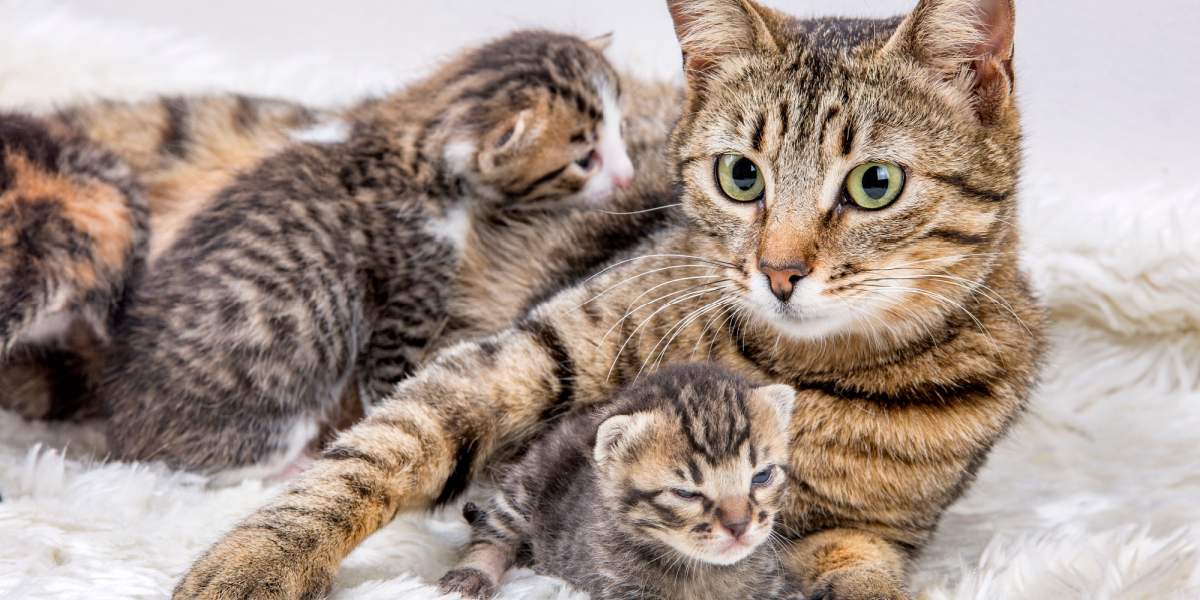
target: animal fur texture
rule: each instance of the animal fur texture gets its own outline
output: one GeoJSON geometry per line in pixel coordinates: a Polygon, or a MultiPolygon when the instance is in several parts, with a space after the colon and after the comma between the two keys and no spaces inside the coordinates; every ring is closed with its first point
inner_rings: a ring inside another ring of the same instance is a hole
{"type": "MultiPolygon", "coordinates": [[[[1193,259],[1200,251],[1190,225],[1200,220],[1195,185],[1158,186],[1148,174],[1131,172],[1104,194],[1084,196],[1063,177],[1045,178],[1046,165],[1030,165],[1020,217],[1025,262],[1052,315],[1050,366],[1026,417],[998,447],[968,494],[949,509],[938,532],[914,570],[914,594],[936,600],[1008,598],[1193,598],[1200,588],[1198,486],[1194,476],[1200,358],[1200,271],[1193,259]]],[[[190,561],[239,518],[280,490],[251,482],[234,488],[206,489],[200,480],[152,466],[97,462],[107,454],[96,428],[26,422],[0,411],[0,538],[16,542],[0,546],[0,595],[16,598],[160,598],[168,594],[190,561]],[[69,459],[44,447],[69,448],[69,459]]],[[[72,94],[138,94],[235,87],[262,94],[285,94],[312,102],[343,101],[369,90],[393,85],[393,71],[311,60],[253,63],[189,41],[177,42],[150,30],[82,18],[62,8],[5,2],[1,41],[5,104],[73,100],[72,94]]],[[[440,598],[429,584],[449,568],[468,533],[454,507],[441,513],[403,515],[351,553],[339,571],[333,599],[440,598]]],[[[503,598],[581,598],[553,580],[518,570],[502,583],[503,598]]],[[[1158,144],[1131,133],[1131,147],[1158,144]]]]}
{"type": "Polygon", "coordinates": [[[482,508],[468,502],[463,512],[474,533],[459,564],[440,580],[443,590],[477,598],[491,598],[502,575],[513,565],[531,565],[540,573],[562,577],[598,600],[677,599],[782,599],[786,585],[783,568],[773,547],[775,519],[788,492],[788,428],[796,392],[785,385],[755,387],[732,372],[704,363],[665,368],[617,393],[610,405],[599,411],[576,414],[561,421],[503,476],[498,493],[482,508]]]}
{"type": "MultiPolygon", "coordinates": [[[[745,0],[683,0],[668,2],[683,49],[688,99],[669,143],[681,213],[599,274],[563,288],[516,319],[508,330],[445,350],[397,388],[376,412],[344,434],[288,491],[243,521],[199,559],[174,592],[178,598],[303,597],[325,593],[343,556],[402,511],[425,509],[454,498],[493,461],[526,445],[547,422],[603,403],[613,389],[665,364],[700,356],[762,382],[788,383],[797,389],[799,410],[792,416],[791,493],[778,528],[789,544],[780,551],[797,593],[828,598],[906,598],[910,564],[930,540],[943,513],[968,487],[992,447],[1021,415],[1036,377],[1042,350],[1042,313],[1019,269],[1015,226],[1020,130],[1012,65],[1014,9],[1010,2],[926,0],[901,21],[799,21],[745,0]],[[945,25],[965,20],[979,33],[966,40],[945,25]]],[[[594,230],[576,231],[580,246],[597,246],[594,230]]]]}
{"type": "Polygon", "coordinates": [[[418,364],[431,341],[446,333],[452,295],[465,249],[478,239],[494,245],[472,248],[496,267],[518,255],[496,256],[507,213],[599,205],[633,178],[621,133],[620,81],[593,41],[527,30],[466,53],[430,78],[389,97],[362,103],[340,114],[322,115],[292,104],[245,97],[169,97],[141,104],[102,103],[60,111],[51,122],[120,153],[152,200],[149,270],[134,282],[111,343],[106,347],[96,395],[110,417],[110,448],[125,459],[157,460],[234,479],[252,473],[279,473],[298,461],[322,428],[341,421],[346,395],[377,401],[418,364]]]}

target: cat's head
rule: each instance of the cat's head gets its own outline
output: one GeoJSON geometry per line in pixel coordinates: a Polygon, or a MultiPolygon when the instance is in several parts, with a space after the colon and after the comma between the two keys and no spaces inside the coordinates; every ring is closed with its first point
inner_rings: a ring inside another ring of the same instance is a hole
{"type": "Polygon", "coordinates": [[[906,338],[950,318],[962,298],[975,291],[1013,245],[1020,134],[1012,71],[1014,11],[1012,0],[922,0],[907,18],[875,21],[839,19],[800,21],[748,0],[667,0],[684,55],[688,99],[684,115],[671,140],[684,205],[697,236],[711,240],[731,269],[743,303],[760,319],[795,339],[827,339],[841,335],[906,338]]]}
{"type": "Polygon", "coordinates": [[[454,118],[463,131],[445,147],[447,162],[497,199],[514,208],[538,208],[568,204],[587,205],[602,202],[632,181],[634,170],[623,139],[619,76],[603,56],[609,37],[587,41],[571,36],[541,31],[519,31],[467,54],[454,82],[461,90],[455,104],[465,110],[454,118]]]}
{"type": "Polygon", "coordinates": [[[598,428],[593,452],[599,484],[608,512],[630,540],[669,563],[688,564],[677,556],[708,564],[729,565],[746,558],[769,538],[787,492],[788,429],[795,396],[794,389],[784,385],[754,386],[735,375],[709,365],[666,368],[626,389],[598,428]]]}

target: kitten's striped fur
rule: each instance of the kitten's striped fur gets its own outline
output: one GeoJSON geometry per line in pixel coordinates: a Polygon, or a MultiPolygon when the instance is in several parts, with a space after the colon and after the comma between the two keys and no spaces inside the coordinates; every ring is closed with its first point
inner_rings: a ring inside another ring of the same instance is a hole
{"type": "Polygon", "coordinates": [[[504,572],[514,564],[532,566],[540,573],[562,577],[598,600],[677,599],[767,600],[780,597],[784,588],[783,569],[769,545],[777,512],[783,507],[787,489],[787,431],[795,394],[788,386],[755,387],[738,376],[710,365],[700,364],[667,368],[621,391],[603,411],[571,415],[530,448],[525,457],[506,474],[496,495],[483,510],[468,502],[463,511],[474,532],[462,562],[441,580],[443,591],[490,598],[504,572]]]}
{"type": "MultiPolygon", "coordinates": [[[[688,66],[688,101],[669,147],[683,215],[645,233],[642,244],[597,277],[579,276],[496,335],[449,348],[403,383],[376,412],[337,439],[335,450],[201,556],[176,589],[178,598],[315,598],[326,591],[344,555],[400,511],[424,509],[453,496],[494,459],[526,445],[556,417],[603,404],[617,387],[662,364],[706,357],[759,383],[788,383],[799,392],[792,420],[791,493],[779,530],[790,541],[783,558],[804,597],[852,599],[905,598],[905,575],[911,560],[929,540],[944,509],[965,491],[991,448],[1021,413],[1037,375],[1043,315],[1018,267],[1015,225],[1020,123],[1012,91],[1013,6],[1008,0],[923,0],[905,20],[795,20],[747,0],[669,0],[688,66]],[[832,328],[802,303],[773,305],[762,294],[764,254],[808,263],[807,285],[816,285],[821,301],[848,302],[861,317],[832,328]],[[909,183],[895,204],[874,214],[852,210],[841,202],[840,186],[853,164],[881,158],[904,164],[909,183]],[[728,151],[754,155],[769,180],[763,200],[736,206],[722,196],[714,179],[714,159],[728,151]]],[[[581,247],[601,247],[605,238],[585,226],[566,233],[581,247]]],[[[660,194],[672,177],[662,172],[637,193],[660,194]]],[[[546,257],[562,273],[578,273],[578,265],[546,257]]]]}
{"type": "MultiPolygon", "coordinates": [[[[604,123],[621,118],[614,109],[604,113],[606,94],[616,94],[617,77],[597,49],[577,38],[538,31],[518,33],[466,53],[428,79],[390,97],[370,101],[346,111],[347,137],[288,145],[239,175],[188,219],[134,290],[130,307],[117,332],[99,392],[110,412],[109,447],[119,459],[162,460],[174,466],[206,472],[221,471],[224,479],[279,472],[300,458],[322,425],[339,419],[343,395],[352,389],[366,404],[385,395],[419,363],[429,343],[443,332],[463,250],[473,242],[472,223],[482,215],[546,208],[551,202],[594,201],[627,174],[613,173],[627,160],[621,140],[604,139],[604,123]],[[595,169],[576,164],[587,157],[595,169]]],[[[176,127],[175,153],[185,162],[191,146],[186,128],[176,127]]]]}

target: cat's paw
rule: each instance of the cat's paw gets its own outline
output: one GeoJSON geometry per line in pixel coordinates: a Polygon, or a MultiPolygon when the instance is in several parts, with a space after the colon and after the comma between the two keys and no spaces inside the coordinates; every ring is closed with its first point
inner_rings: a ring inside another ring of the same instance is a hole
{"type": "Polygon", "coordinates": [[[257,530],[237,529],[217,543],[194,564],[176,588],[172,597],[176,600],[215,600],[236,599],[275,600],[324,597],[331,587],[334,570],[315,563],[296,553],[285,552],[282,546],[270,537],[257,530]]]}
{"type": "Polygon", "coordinates": [[[819,578],[808,596],[808,600],[910,600],[909,596],[891,574],[880,570],[856,568],[845,568],[831,571],[819,578]]]}
{"type": "Polygon", "coordinates": [[[439,582],[439,588],[443,594],[458,593],[464,598],[486,599],[492,597],[496,591],[495,585],[488,576],[478,569],[470,568],[457,568],[444,575],[439,582]]]}

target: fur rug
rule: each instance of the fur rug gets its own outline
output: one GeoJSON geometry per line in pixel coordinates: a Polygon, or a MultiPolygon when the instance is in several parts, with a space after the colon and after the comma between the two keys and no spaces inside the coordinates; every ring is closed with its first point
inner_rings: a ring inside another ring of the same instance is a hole
{"type": "MultiPolygon", "coordinates": [[[[951,509],[914,575],[914,592],[932,600],[1003,598],[1200,598],[1200,237],[1200,189],[1128,188],[1089,198],[1040,178],[1034,164],[1022,198],[1027,266],[1053,315],[1054,352],[1030,413],[995,452],[968,495],[951,509]]],[[[257,482],[211,490],[203,479],[155,466],[105,463],[102,437],[94,426],[32,424],[0,411],[0,598],[163,598],[193,558],[236,521],[278,490],[257,482]]],[[[302,61],[250,66],[210,47],[123,25],[90,21],[48,5],[0,0],[0,107],[40,108],[89,96],[133,97],[160,91],[189,92],[222,89],[289,96],[312,102],[338,102],[397,83],[386,70],[302,61]]],[[[402,517],[356,550],[342,566],[334,599],[437,598],[429,586],[449,565],[468,532],[454,509],[441,514],[402,517]]],[[[581,598],[557,581],[520,570],[505,582],[503,598],[581,598]]]]}

